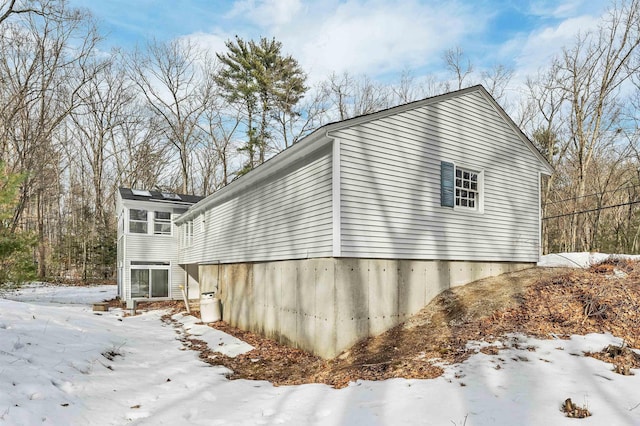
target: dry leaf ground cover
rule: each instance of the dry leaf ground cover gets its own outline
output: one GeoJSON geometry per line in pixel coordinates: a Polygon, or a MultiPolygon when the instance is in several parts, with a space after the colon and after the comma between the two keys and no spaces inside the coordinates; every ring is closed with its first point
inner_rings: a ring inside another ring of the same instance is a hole
{"type": "MultiPolygon", "coordinates": [[[[229,377],[267,380],[277,384],[325,383],[340,388],[357,379],[380,380],[396,377],[415,378],[433,378],[442,374],[441,363],[461,362],[476,351],[467,347],[469,341],[506,342],[509,333],[522,333],[543,338],[562,338],[574,334],[607,332],[624,339],[627,347],[640,348],[640,262],[608,261],[586,270],[550,268],[536,268],[491,278],[443,292],[419,313],[406,322],[376,337],[363,340],[334,360],[322,360],[301,350],[289,348],[255,334],[233,328],[221,321],[211,325],[254,345],[254,350],[233,359],[210,351],[194,339],[192,346],[207,363],[228,366],[233,372],[229,377]]],[[[602,352],[588,355],[613,363],[623,371],[640,367],[640,361],[633,351],[602,350],[602,352]]],[[[497,353],[499,344],[482,350],[497,353]]]]}

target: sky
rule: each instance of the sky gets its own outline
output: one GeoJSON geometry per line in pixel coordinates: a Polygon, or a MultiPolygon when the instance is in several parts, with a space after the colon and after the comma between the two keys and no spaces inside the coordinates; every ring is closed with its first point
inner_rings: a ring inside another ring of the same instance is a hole
{"type": "Polygon", "coordinates": [[[154,39],[164,41],[179,38],[188,38],[215,52],[225,52],[224,42],[238,36],[244,39],[274,38],[283,43],[283,52],[297,58],[312,83],[326,79],[333,72],[368,76],[380,82],[398,82],[403,71],[418,77],[428,74],[442,75],[444,71],[443,53],[448,49],[460,47],[478,71],[501,64],[514,69],[516,79],[522,80],[547,64],[550,57],[572,41],[578,32],[594,28],[610,2],[603,0],[328,0],[318,1],[294,0],[71,0],[70,5],[88,9],[97,19],[105,38],[102,49],[119,48],[130,49],[154,39]]]}
{"type": "MultiPolygon", "coordinates": [[[[597,352],[611,344],[621,346],[622,340],[607,333],[542,340],[514,334],[503,342],[468,342],[469,348],[478,351],[463,363],[443,366],[444,374],[434,380],[394,379],[377,382],[358,380],[339,390],[320,384],[275,387],[267,381],[228,380],[226,367],[207,365],[184,343],[193,338],[206,342],[211,350],[232,356],[252,350],[251,346],[207,325],[185,312],[173,315],[171,325],[160,319],[165,312],[157,310],[126,317],[122,310],[113,308],[106,312],[93,312],[91,303],[115,297],[116,286],[57,286],[35,283],[16,291],[0,292],[0,425],[207,425],[316,425],[329,426],[426,425],[547,425],[551,426],[640,425],[640,370],[631,376],[616,375],[611,364],[584,356],[584,352],[597,352]],[[589,409],[593,416],[579,420],[565,417],[559,408],[567,398],[589,409]],[[497,354],[483,353],[478,350],[490,344],[500,349],[497,354]]],[[[561,266],[587,265],[604,257],[582,253],[561,255],[549,260],[561,266]]]]}

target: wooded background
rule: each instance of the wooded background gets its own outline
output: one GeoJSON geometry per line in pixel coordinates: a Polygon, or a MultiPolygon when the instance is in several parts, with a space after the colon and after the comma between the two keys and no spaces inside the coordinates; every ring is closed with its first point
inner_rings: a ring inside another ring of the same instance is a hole
{"type": "Polygon", "coordinates": [[[213,52],[185,39],[164,42],[152,41],[133,50],[100,51],[101,33],[89,12],[70,8],[64,0],[0,0],[0,216],[0,281],[18,280],[8,272],[17,269],[36,272],[40,278],[113,278],[115,269],[115,194],[118,186],[162,190],[206,196],[292,144],[320,125],[481,83],[489,91],[553,165],[556,173],[543,183],[543,252],[595,250],[640,253],[640,155],[638,141],[640,97],[640,6],[638,0],[613,1],[597,29],[580,33],[546,64],[541,64],[536,75],[514,77],[514,71],[503,65],[477,70],[461,48],[443,46],[441,61],[447,76],[402,74],[398,82],[380,83],[366,75],[332,74],[310,87],[304,70],[276,39],[245,40],[237,38],[227,41],[225,52],[213,52]]]}

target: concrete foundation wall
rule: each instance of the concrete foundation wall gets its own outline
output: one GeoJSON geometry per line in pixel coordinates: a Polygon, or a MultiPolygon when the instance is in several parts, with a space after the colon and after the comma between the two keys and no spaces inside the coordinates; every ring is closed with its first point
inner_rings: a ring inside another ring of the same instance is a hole
{"type": "Polygon", "coordinates": [[[286,344],[307,350],[325,358],[333,358],[363,338],[379,334],[402,322],[419,311],[443,290],[480,279],[535,266],[529,263],[440,261],[331,258],[256,263],[199,265],[201,292],[216,291],[222,303],[223,320],[236,327],[256,332],[286,344]]]}

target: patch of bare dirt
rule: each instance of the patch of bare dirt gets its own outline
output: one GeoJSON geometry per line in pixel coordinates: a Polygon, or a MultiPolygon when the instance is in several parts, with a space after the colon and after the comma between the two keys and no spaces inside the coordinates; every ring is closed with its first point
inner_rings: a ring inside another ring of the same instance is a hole
{"type": "MultiPolygon", "coordinates": [[[[433,378],[442,374],[442,369],[434,364],[462,362],[476,351],[465,346],[469,340],[493,342],[504,339],[506,334],[518,332],[542,338],[562,338],[574,334],[585,334],[595,332],[608,332],[625,340],[628,346],[637,348],[640,344],[640,263],[617,261],[609,261],[586,270],[547,268],[536,268],[490,278],[443,292],[419,313],[404,323],[378,336],[363,340],[334,360],[322,360],[301,350],[290,348],[256,334],[236,329],[223,322],[218,322],[211,325],[252,344],[256,349],[232,359],[209,351],[205,346],[193,347],[201,352],[201,358],[208,363],[226,366],[234,372],[230,377],[267,380],[279,385],[310,383],[324,383],[340,388],[357,379],[380,380],[396,377],[415,378],[433,378]]],[[[496,354],[500,350],[494,346],[483,350],[496,354]]],[[[637,364],[621,361],[622,365],[638,368],[637,364]]]]}

